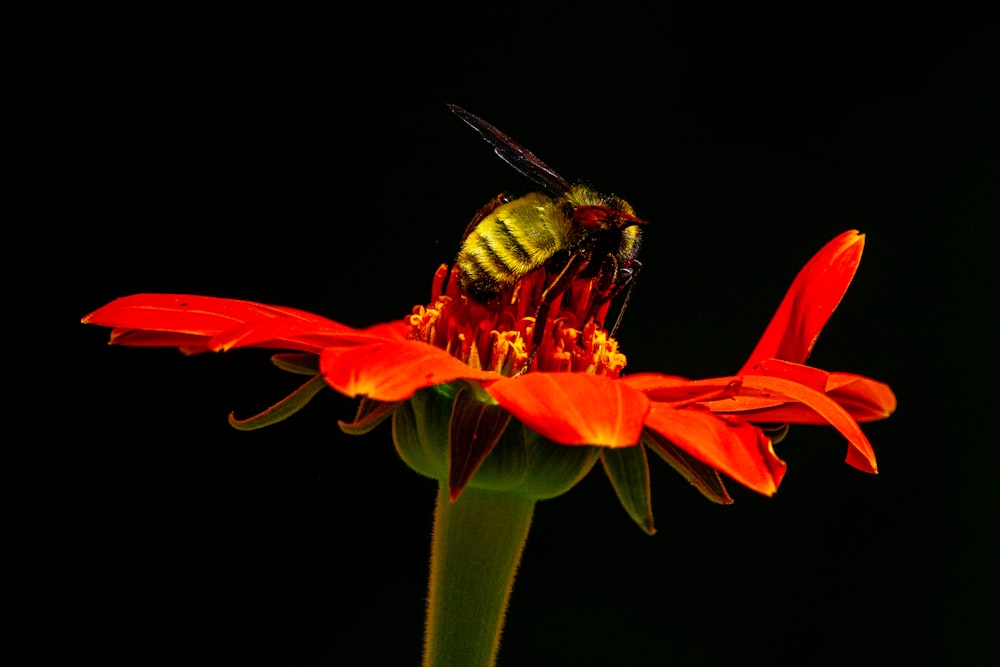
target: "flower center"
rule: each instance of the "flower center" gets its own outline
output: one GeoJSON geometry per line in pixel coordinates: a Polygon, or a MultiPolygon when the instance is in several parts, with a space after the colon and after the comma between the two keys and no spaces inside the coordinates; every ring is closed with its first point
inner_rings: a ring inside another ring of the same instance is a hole
{"type": "Polygon", "coordinates": [[[416,306],[407,320],[410,330],[408,338],[435,345],[474,368],[491,370],[510,377],[522,371],[526,363],[531,363],[527,370],[550,372],[582,372],[618,377],[626,364],[626,356],[618,351],[618,342],[598,323],[605,317],[609,304],[602,304],[593,318],[585,319],[598,295],[595,280],[581,278],[573,281],[565,291],[554,300],[543,323],[535,321],[542,295],[550,278],[544,268],[530,273],[494,302],[480,303],[463,294],[458,286],[458,270],[442,264],[434,276],[431,303],[427,306],[416,306]],[[538,349],[534,350],[534,331],[537,326],[545,327],[538,349]]]}

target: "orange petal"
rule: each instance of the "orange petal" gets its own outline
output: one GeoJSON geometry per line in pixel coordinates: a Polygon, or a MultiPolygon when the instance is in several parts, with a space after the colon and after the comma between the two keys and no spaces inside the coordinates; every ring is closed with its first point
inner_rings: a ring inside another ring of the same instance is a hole
{"type": "Polygon", "coordinates": [[[137,347],[178,347],[187,354],[193,354],[208,351],[206,344],[209,339],[208,337],[193,334],[155,331],[149,331],[121,328],[114,328],[110,336],[110,344],[137,347]]]}
{"type": "Polygon", "coordinates": [[[622,380],[628,387],[642,392],[652,401],[667,403],[683,404],[706,400],[725,395],[734,395],[736,391],[730,389],[733,382],[739,382],[739,378],[732,377],[726,378],[715,378],[704,380],[689,380],[685,378],[652,373],[642,373],[633,375],[624,376],[622,380]]]}
{"type": "Polygon", "coordinates": [[[538,372],[501,380],[486,386],[488,393],[524,424],[547,439],[566,445],[594,445],[612,447],[632,446],[639,442],[644,420],[649,409],[649,401],[642,393],[627,386],[619,380],[583,373],[550,373],[538,372]]]}
{"type": "MultiPolygon", "coordinates": [[[[814,411],[826,422],[838,430],[850,444],[845,462],[863,471],[875,473],[877,469],[874,453],[869,442],[857,423],[846,410],[826,394],[796,382],[782,378],[747,375],[742,378],[741,391],[746,391],[756,396],[762,395],[785,402],[799,403],[814,411]]],[[[781,421],[765,410],[755,414],[754,421],[781,421]]],[[[727,401],[713,401],[708,405],[713,411],[730,412],[726,407],[727,401]]]]}
{"type": "Polygon", "coordinates": [[[138,294],[117,299],[84,317],[82,321],[86,323],[123,328],[180,332],[211,336],[244,322],[279,317],[309,321],[333,327],[349,328],[305,311],[247,301],[193,295],[173,294],[138,294]]]}
{"type": "Polygon", "coordinates": [[[740,374],[750,371],[750,367],[762,359],[776,358],[799,363],[804,362],[810,353],[821,330],[841,300],[856,272],[864,246],[864,235],[853,229],[841,234],[825,245],[799,272],[740,374]]]}
{"type": "MultiPolygon", "coordinates": [[[[775,359],[767,359],[754,366],[753,374],[786,379],[811,388],[827,395],[842,407],[857,421],[872,421],[887,418],[896,409],[896,399],[888,385],[862,376],[844,373],[832,373],[816,368],[775,359]]],[[[770,407],[760,400],[756,405],[751,402],[744,402],[738,409],[749,410],[770,407]]],[[[816,423],[815,419],[805,422],[800,419],[787,419],[785,423],[816,423]]]]}
{"type": "Polygon", "coordinates": [[[308,321],[282,318],[252,321],[229,329],[211,338],[206,345],[213,351],[226,351],[240,347],[262,347],[292,349],[316,353],[327,347],[352,346],[384,340],[381,336],[339,325],[334,326],[308,321]]]}
{"type": "Polygon", "coordinates": [[[651,429],[690,455],[747,487],[766,495],[774,495],[787,467],[775,454],[767,437],[756,427],[744,421],[731,417],[724,417],[696,407],[681,409],[675,409],[666,404],[653,403],[646,421],[647,428],[651,429]]]}
{"type": "Polygon", "coordinates": [[[440,349],[423,342],[386,340],[375,343],[346,348],[342,347],[323,349],[320,358],[320,367],[326,381],[336,390],[348,396],[366,396],[371,399],[386,402],[401,401],[410,397],[419,389],[460,379],[479,381],[495,380],[503,377],[496,373],[473,369],[440,349]]]}
{"type": "Polygon", "coordinates": [[[886,418],[894,412],[897,406],[896,397],[888,385],[866,377],[841,373],[830,373],[826,389],[826,394],[847,410],[856,421],[865,422],[878,420],[886,418]]]}
{"type": "Polygon", "coordinates": [[[122,345],[199,347],[203,342],[201,338],[220,337],[214,349],[221,350],[250,345],[283,347],[319,353],[327,335],[358,333],[354,329],[305,311],[247,301],[183,294],[138,294],[118,299],[84,317],[81,322],[116,328],[111,342],[122,345]],[[165,335],[140,335],[139,332],[158,332],[165,335]]]}

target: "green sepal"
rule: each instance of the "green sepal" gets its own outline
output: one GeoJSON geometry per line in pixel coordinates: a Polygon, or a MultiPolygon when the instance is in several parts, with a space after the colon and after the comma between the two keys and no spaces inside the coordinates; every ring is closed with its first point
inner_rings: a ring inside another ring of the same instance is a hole
{"type": "Polygon", "coordinates": [[[368,433],[392,415],[399,406],[400,402],[381,402],[362,397],[359,403],[355,417],[353,422],[338,421],[338,425],[343,432],[349,435],[363,435],[368,433]]]}
{"type": "Polygon", "coordinates": [[[538,500],[561,495],[582,479],[598,460],[599,448],[590,446],[566,446],[549,441],[510,417],[477,385],[459,381],[420,390],[393,412],[393,437],[397,451],[406,464],[418,473],[448,484],[453,501],[465,487],[511,493],[524,498],[538,500]],[[493,447],[474,445],[469,451],[470,433],[487,441],[496,438],[493,447]],[[454,484],[449,464],[450,458],[458,461],[454,484]],[[500,423],[507,424],[500,434],[500,423]]]}
{"type": "Polygon", "coordinates": [[[643,531],[652,536],[655,531],[651,500],[649,467],[644,445],[619,448],[603,448],[600,454],[602,465],[622,505],[629,515],[643,531]]]}
{"type": "Polygon", "coordinates": [[[772,446],[783,441],[788,434],[790,430],[789,424],[783,424],[775,426],[767,427],[762,427],[762,431],[770,438],[772,446]]]}
{"type": "Polygon", "coordinates": [[[568,491],[586,476],[597,462],[602,448],[594,446],[580,445],[565,445],[556,443],[515,421],[508,431],[518,430],[523,441],[526,455],[526,462],[529,472],[515,491],[523,496],[537,500],[550,499],[561,495],[568,491]]]}
{"type": "Polygon", "coordinates": [[[648,430],[644,430],[640,441],[661,458],[690,483],[704,496],[714,502],[721,504],[730,504],[734,501],[729,495],[718,471],[683,451],[661,435],[648,430]]]}
{"type": "Polygon", "coordinates": [[[511,421],[511,414],[492,400],[482,388],[475,384],[466,384],[455,393],[449,430],[449,476],[448,483],[451,500],[455,500],[494,448],[511,421]]]}
{"type": "Polygon", "coordinates": [[[319,365],[319,356],[315,354],[303,353],[279,353],[271,356],[271,362],[277,367],[282,370],[292,373],[311,376],[316,375],[320,372],[319,365]]]}
{"type": "Polygon", "coordinates": [[[275,404],[258,414],[243,420],[235,418],[234,413],[230,413],[228,419],[230,425],[238,430],[249,431],[269,426],[284,420],[298,412],[322,389],[327,386],[322,376],[316,375],[283,400],[275,404]]]}
{"type": "Polygon", "coordinates": [[[456,388],[449,384],[443,384],[419,390],[392,413],[392,430],[394,444],[398,454],[408,466],[419,474],[441,481],[448,481],[448,434],[454,396],[456,388]]]}

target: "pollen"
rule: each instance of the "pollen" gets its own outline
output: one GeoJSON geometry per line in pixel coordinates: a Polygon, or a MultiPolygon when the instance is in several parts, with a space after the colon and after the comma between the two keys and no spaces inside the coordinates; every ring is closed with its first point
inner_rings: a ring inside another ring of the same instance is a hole
{"type": "MultiPolygon", "coordinates": [[[[626,357],[618,350],[618,343],[597,320],[582,321],[597,293],[592,280],[579,279],[552,303],[545,321],[536,322],[535,317],[548,277],[543,268],[526,276],[494,302],[480,303],[459,290],[457,269],[442,265],[434,275],[431,302],[427,305],[417,305],[406,319],[409,339],[422,341],[440,348],[474,368],[488,370],[511,376],[524,371],[579,372],[618,377],[626,365],[626,357]],[[535,327],[546,328],[537,351],[532,344],[535,327]]],[[[605,317],[606,308],[597,312],[597,317],[605,317]]]]}

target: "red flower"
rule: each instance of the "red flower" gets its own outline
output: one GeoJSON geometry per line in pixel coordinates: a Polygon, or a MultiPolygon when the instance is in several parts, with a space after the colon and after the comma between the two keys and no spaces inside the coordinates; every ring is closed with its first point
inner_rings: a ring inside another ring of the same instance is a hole
{"type": "MultiPolygon", "coordinates": [[[[649,489],[623,487],[646,470],[643,443],[670,463],[713,500],[730,501],[715,470],[765,495],[776,492],[786,466],[774,453],[769,435],[757,424],[829,424],[848,440],[847,463],[861,470],[876,473],[874,452],[857,423],[885,418],[895,409],[895,397],[886,385],[861,376],[828,372],[803,365],[821,329],[840,301],[859,264],[864,236],[851,230],[830,241],[799,273],[748,361],[734,376],[697,380],[657,374],[620,375],[626,361],[613,338],[597,324],[580,321],[593,300],[593,284],[580,280],[554,304],[543,326],[551,328],[535,356],[528,355],[537,293],[547,281],[544,269],[523,279],[503,307],[479,305],[461,293],[446,266],[436,272],[431,305],[419,307],[405,320],[357,330],[304,311],[249,302],[189,295],[141,294],[119,299],[86,316],[82,322],[112,327],[111,343],[135,346],[175,346],[189,354],[245,347],[278,348],[308,355],[275,355],[281,367],[314,374],[299,400],[285,401],[259,420],[264,423],[284,418],[307,401],[324,382],[342,394],[367,398],[355,426],[382,417],[422,389],[459,381],[475,383],[508,414],[541,436],[561,445],[595,445],[602,448],[604,466],[627,508],[643,524],[649,489]],[[528,361],[531,372],[515,374],[528,361]]],[[[507,424],[501,419],[494,438],[479,451],[450,453],[472,461],[451,477],[453,496],[465,485],[507,424]]],[[[651,531],[651,516],[643,525],[651,531]]]]}

